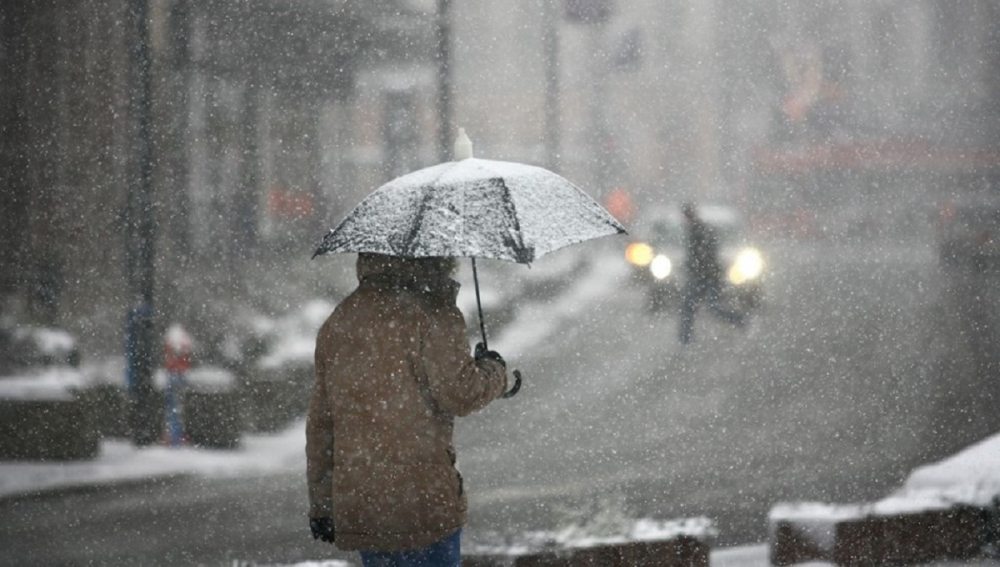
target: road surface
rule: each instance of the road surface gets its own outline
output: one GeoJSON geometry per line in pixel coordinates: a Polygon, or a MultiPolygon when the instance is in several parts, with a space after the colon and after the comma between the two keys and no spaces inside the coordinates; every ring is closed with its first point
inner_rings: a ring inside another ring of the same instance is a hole
{"type": "MultiPolygon", "coordinates": [[[[709,516],[718,525],[717,547],[766,540],[766,514],[773,503],[787,500],[860,501],[879,498],[895,487],[912,467],[946,455],[1000,428],[995,410],[996,363],[986,348],[992,340],[993,275],[958,277],[941,272],[932,248],[786,243],[766,249],[771,266],[766,307],[745,332],[733,329],[699,312],[693,345],[683,350],[677,345],[676,316],[645,314],[641,290],[629,285],[616,252],[609,246],[592,248],[590,267],[545,299],[522,298],[516,318],[490,342],[527,376],[522,393],[458,424],[460,464],[471,496],[466,545],[531,530],[555,528],[582,518],[709,516]]],[[[0,501],[0,565],[120,564],[177,565],[241,560],[261,563],[349,557],[308,537],[304,482],[298,474],[222,480],[187,478],[0,501]]]]}

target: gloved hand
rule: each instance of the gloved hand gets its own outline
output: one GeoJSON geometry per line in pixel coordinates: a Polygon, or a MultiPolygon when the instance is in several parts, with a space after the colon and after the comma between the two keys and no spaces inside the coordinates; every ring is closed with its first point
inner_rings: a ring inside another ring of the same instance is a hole
{"type": "Polygon", "coordinates": [[[502,356],[495,351],[487,350],[484,344],[481,342],[476,344],[474,351],[474,357],[477,361],[483,359],[491,359],[500,363],[506,370],[506,363],[502,356]]]}
{"type": "Polygon", "coordinates": [[[314,518],[310,519],[310,526],[312,533],[314,539],[318,539],[328,543],[334,543],[335,539],[334,525],[332,519],[333,518],[314,518]]]}

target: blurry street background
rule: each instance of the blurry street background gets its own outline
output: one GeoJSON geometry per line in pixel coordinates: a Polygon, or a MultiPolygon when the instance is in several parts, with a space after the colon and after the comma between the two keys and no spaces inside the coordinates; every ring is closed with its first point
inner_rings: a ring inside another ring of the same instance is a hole
{"type": "MultiPolygon", "coordinates": [[[[239,2],[176,0],[8,0],[0,11],[0,328],[13,337],[19,329],[59,329],[71,336],[83,377],[112,387],[119,405],[84,405],[87,422],[108,423],[103,434],[144,446],[161,441],[155,382],[167,326],[179,322],[195,340],[194,365],[226,372],[236,393],[222,414],[235,431],[273,432],[299,418],[310,378],[312,318],[298,328],[281,323],[320,299],[327,310],[353,288],[353,257],[308,259],[320,238],[369,192],[395,176],[447,159],[459,125],[472,136],[477,157],[544,165],[570,179],[632,228],[653,205],[687,201],[728,204],[739,211],[767,263],[763,307],[741,331],[699,312],[692,346],[679,349],[675,309],[651,314],[624,258],[628,237],[610,238],[554,253],[531,267],[485,261],[482,275],[490,344],[527,377],[522,393],[458,423],[458,453],[470,495],[469,542],[486,541],[612,509],[630,517],[710,516],[717,524],[719,546],[765,541],[769,506],[781,500],[863,501],[885,495],[911,470],[1000,430],[1000,119],[1000,5],[990,0],[653,1],[578,0],[345,2],[334,0],[239,2]],[[151,395],[127,397],[126,367],[151,395]],[[139,328],[125,323],[135,313],[146,313],[139,328]]],[[[308,537],[304,470],[218,480],[190,477],[0,500],[1,564],[189,564],[237,559],[264,563],[344,556],[308,537]]],[[[42,435],[16,417],[31,388],[0,389],[0,439],[42,435]]],[[[467,276],[461,304],[475,330],[467,276]]],[[[238,436],[211,443],[239,452],[238,436]]],[[[14,364],[0,357],[0,386],[14,364]]]]}

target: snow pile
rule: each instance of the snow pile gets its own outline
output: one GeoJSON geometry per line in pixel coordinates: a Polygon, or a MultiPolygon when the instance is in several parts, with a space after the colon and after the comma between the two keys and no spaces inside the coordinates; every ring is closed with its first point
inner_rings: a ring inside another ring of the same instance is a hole
{"type": "MultiPolygon", "coordinates": [[[[193,367],[184,374],[185,385],[189,391],[208,394],[227,393],[233,391],[237,386],[237,377],[233,372],[223,367],[211,365],[199,365],[193,367]]],[[[126,389],[125,380],[125,358],[116,356],[88,362],[83,365],[81,370],[85,377],[84,383],[89,386],[111,386],[122,390],[126,389]]],[[[157,368],[152,375],[154,388],[159,391],[165,391],[169,373],[163,368],[157,368]]]]}
{"type": "Polygon", "coordinates": [[[76,398],[76,394],[86,388],[88,384],[86,376],[77,369],[66,366],[56,366],[54,367],[37,367],[24,370],[16,374],[0,377],[0,400],[60,402],[71,402],[76,398]]]}
{"type": "Polygon", "coordinates": [[[66,331],[60,329],[46,328],[38,328],[32,330],[31,334],[34,341],[40,351],[52,357],[67,357],[76,347],[76,342],[74,337],[66,331]]]}
{"type": "Polygon", "coordinates": [[[63,329],[40,327],[15,326],[10,321],[0,321],[0,391],[0,400],[58,402],[73,401],[78,393],[88,386],[88,376],[77,369],[79,359],[75,338],[63,329]]]}
{"type": "MultiPolygon", "coordinates": [[[[230,393],[237,388],[237,379],[234,373],[224,368],[215,366],[197,366],[184,373],[184,388],[189,391],[208,394],[230,393]]],[[[161,368],[154,373],[153,380],[155,388],[159,391],[165,391],[169,377],[168,373],[165,369],[161,368]]]]}
{"type": "Polygon", "coordinates": [[[944,502],[982,506],[990,506],[994,498],[1000,495],[1000,433],[983,440],[944,460],[914,469],[897,495],[924,499],[935,498],[944,502]]]}
{"type": "Polygon", "coordinates": [[[622,527],[616,532],[598,535],[592,533],[584,526],[571,526],[555,533],[543,532],[537,535],[564,548],[574,549],[643,541],[666,541],[686,536],[701,540],[707,540],[715,536],[717,532],[712,521],[706,517],[667,520],[640,519],[622,527]]]}

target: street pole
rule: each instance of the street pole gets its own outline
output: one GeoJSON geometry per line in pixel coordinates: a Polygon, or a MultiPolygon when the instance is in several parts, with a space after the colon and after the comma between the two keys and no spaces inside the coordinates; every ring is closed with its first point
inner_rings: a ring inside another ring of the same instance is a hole
{"type": "Polygon", "coordinates": [[[131,406],[131,430],[133,442],[140,446],[152,444],[158,439],[160,422],[152,380],[154,351],[154,281],[155,225],[152,202],[151,69],[151,55],[149,45],[148,20],[149,16],[147,0],[131,0],[130,10],[133,19],[131,43],[131,116],[135,126],[129,175],[127,202],[125,212],[126,255],[129,283],[136,303],[129,308],[126,330],[126,358],[131,406]]]}
{"type": "Polygon", "coordinates": [[[453,138],[451,130],[453,120],[452,116],[451,51],[451,35],[450,22],[451,0],[437,0],[437,45],[438,111],[439,122],[438,129],[438,156],[439,162],[446,162],[451,160],[453,138]]]}
{"type": "Polygon", "coordinates": [[[610,184],[612,177],[610,170],[614,161],[612,154],[611,135],[607,120],[608,90],[608,82],[609,68],[606,55],[606,20],[601,20],[590,24],[590,59],[592,67],[592,78],[590,104],[590,116],[591,178],[596,196],[603,201],[611,191],[610,184]]]}
{"type": "Polygon", "coordinates": [[[716,53],[716,21],[714,0],[696,0],[691,3],[690,13],[692,34],[693,60],[697,62],[693,84],[697,90],[692,95],[696,150],[696,189],[697,199],[701,201],[712,201],[724,196],[719,193],[720,176],[718,124],[720,75],[717,68],[718,60],[716,53]]]}
{"type": "Polygon", "coordinates": [[[544,0],[543,29],[543,49],[545,65],[545,99],[544,120],[546,151],[546,167],[550,170],[558,173],[560,169],[561,139],[559,96],[560,85],[559,76],[559,39],[557,27],[559,21],[557,0],[544,0]]]}

